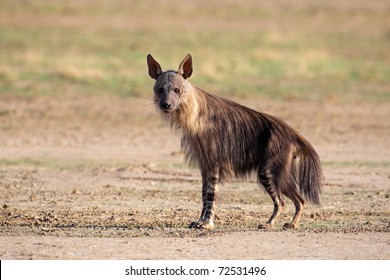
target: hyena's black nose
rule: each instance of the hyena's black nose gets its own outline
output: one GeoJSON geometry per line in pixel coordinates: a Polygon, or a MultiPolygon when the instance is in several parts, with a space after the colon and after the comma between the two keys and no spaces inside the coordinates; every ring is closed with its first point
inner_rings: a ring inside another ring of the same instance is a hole
{"type": "Polygon", "coordinates": [[[166,110],[170,108],[171,106],[171,104],[167,102],[162,102],[161,104],[160,102],[160,107],[162,110],[166,110]]]}

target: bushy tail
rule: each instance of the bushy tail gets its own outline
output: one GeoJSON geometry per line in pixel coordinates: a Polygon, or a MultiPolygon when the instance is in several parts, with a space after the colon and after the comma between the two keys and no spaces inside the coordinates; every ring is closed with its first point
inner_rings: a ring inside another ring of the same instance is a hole
{"type": "Polygon", "coordinates": [[[300,149],[298,168],[298,183],[300,187],[300,190],[304,197],[311,202],[318,205],[320,204],[320,194],[322,190],[322,180],[323,176],[322,172],[321,163],[318,155],[310,143],[306,140],[301,137],[298,137],[297,141],[299,145],[300,149]]]}

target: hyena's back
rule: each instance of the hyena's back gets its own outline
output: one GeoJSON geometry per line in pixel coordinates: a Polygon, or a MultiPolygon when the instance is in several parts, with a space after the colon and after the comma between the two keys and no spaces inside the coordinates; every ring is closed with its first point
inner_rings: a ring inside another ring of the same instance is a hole
{"type": "Polygon", "coordinates": [[[213,96],[201,90],[197,89],[198,101],[204,110],[200,113],[198,121],[203,123],[203,127],[195,133],[182,133],[182,140],[183,147],[190,162],[197,165],[202,169],[208,169],[218,163],[222,169],[221,178],[227,178],[231,176],[244,177],[250,173],[261,169],[285,164],[285,161],[293,156],[298,156],[299,152],[307,148],[307,143],[296,131],[280,120],[272,116],[262,113],[253,110],[231,101],[219,97],[213,96]]]}

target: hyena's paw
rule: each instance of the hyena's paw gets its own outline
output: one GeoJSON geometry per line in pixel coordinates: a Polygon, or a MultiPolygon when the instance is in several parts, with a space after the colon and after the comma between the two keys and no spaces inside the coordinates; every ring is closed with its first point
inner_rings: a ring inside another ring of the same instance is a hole
{"type": "Polygon", "coordinates": [[[267,224],[262,224],[258,225],[258,229],[269,230],[274,228],[273,224],[265,223],[267,224]]]}
{"type": "Polygon", "coordinates": [[[189,228],[194,229],[205,229],[210,230],[214,228],[214,224],[212,220],[208,220],[206,221],[200,221],[192,222],[189,226],[189,228]]]}
{"type": "Polygon", "coordinates": [[[286,223],[285,225],[284,223],[283,229],[287,230],[290,229],[297,229],[299,226],[296,224],[290,223],[286,223]]]}

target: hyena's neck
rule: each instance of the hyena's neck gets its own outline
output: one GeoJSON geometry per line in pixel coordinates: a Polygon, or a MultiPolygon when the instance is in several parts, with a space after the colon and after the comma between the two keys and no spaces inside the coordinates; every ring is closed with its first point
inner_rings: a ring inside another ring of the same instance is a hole
{"type": "Polygon", "coordinates": [[[204,97],[199,89],[198,89],[187,81],[187,86],[185,91],[180,98],[180,104],[178,109],[169,116],[169,121],[171,126],[177,129],[186,134],[195,135],[201,133],[202,127],[202,123],[201,119],[205,112],[206,107],[201,105],[204,101],[204,97]]]}

